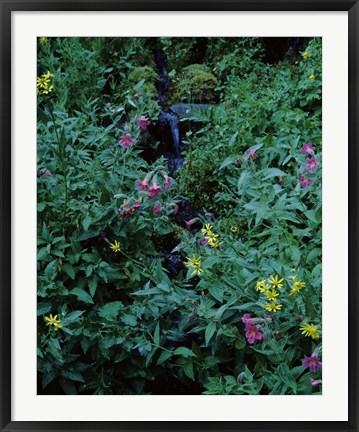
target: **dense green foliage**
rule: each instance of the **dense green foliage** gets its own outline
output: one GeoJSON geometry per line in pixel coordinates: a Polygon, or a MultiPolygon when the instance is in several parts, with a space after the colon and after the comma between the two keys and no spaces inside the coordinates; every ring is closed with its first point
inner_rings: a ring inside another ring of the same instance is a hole
{"type": "Polygon", "coordinates": [[[319,394],[321,390],[321,279],[321,40],[317,38],[275,63],[264,63],[265,47],[261,38],[48,38],[39,39],[38,47],[38,344],[39,394],[319,394]],[[161,109],[155,92],[160,73],[156,70],[155,53],[161,48],[165,54],[170,78],[168,102],[212,103],[209,108],[181,119],[183,166],[170,177],[165,156],[154,157],[162,146],[155,129],[161,109]],[[190,220],[180,212],[183,200],[191,204],[195,216],[190,220]],[[201,47],[201,58],[194,52],[193,47],[201,47]]]}

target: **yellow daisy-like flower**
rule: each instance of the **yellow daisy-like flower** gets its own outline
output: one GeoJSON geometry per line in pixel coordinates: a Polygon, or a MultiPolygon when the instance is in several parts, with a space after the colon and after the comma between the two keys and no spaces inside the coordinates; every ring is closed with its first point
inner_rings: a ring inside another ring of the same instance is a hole
{"type": "Polygon", "coordinates": [[[280,294],[278,293],[273,289],[274,290],[267,289],[269,290],[263,291],[263,294],[270,300],[275,300],[275,296],[276,297],[280,294]]]}
{"type": "Polygon", "coordinates": [[[313,324],[304,323],[300,328],[300,330],[303,332],[301,333],[307,337],[311,337],[313,339],[317,339],[319,338],[320,330],[313,324]]]}
{"type": "Polygon", "coordinates": [[[238,229],[236,226],[232,226],[230,229],[232,233],[236,233],[238,229]]]}
{"type": "Polygon", "coordinates": [[[40,37],[39,39],[39,43],[42,45],[46,44],[48,41],[49,40],[45,37],[40,37]]]}
{"type": "Polygon", "coordinates": [[[259,281],[256,284],[256,291],[262,291],[262,290],[264,287],[265,283],[265,279],[263,279],[259,281]]]}
{"type": "Polygon", "coordinates": [[[214,227],[209,224],[206,224],[204,229],[203,227],[201,230],[201,232],[204,234],[210,236],[214,235],[213,234],[212,229],[214,227]]]}
{"type": "Polygon", "coordinates": [[[120,246],[120,241],[119,243],[116,239],[113,244],[112,242],[110,245],[110,249],[111,248],[113,252],[117,253],[117,252],[121,251],[120,246]]]}
{"type": "Polygon", "coordinates": [[[47,321],[47,326],[53,326],[57,329],[62,328],[62,325],[60,323],[61,321],[56,317],[59,315],[55,315],[54,318],[51,313],[49,316],[45,316],[45,320],[47,321]]]}
{"type": "Polygon", "coordinates": [[[201,267],[201,257],[195,258],[195,256],[193,256],[192,259],[188,258],[187,259],[188,261],[184,264],[188,267],[191,267],[195,270],[191,273],[191,277],[192,276],[196,274],[201,275],[199,274],[204,272],[201,267]]]}
{"type": "Polygon", "coordinates": [[[305,283],[303,281],[299,280],[295,280],[295,282],[294,282],[290,292],[289,295],[298,294],[302,288],[303,289],[305,287],[305,283]]]}
{"type": "Polygon", "coordinates": [[[303,59],[307,59],[310,55],[311,54],[307,51],[305,51],[302,55],[303,59]]]}
{"type": "Polygon", "coordinates": [[[266,302],[263,306],[267,311],[271,312],[275,312],[279,310],[281,310],[282,306],[281,304],[277,304],[276,301],[276,299],[273,299],[271,303],[266,302]]]}
{"type": "Polygon", "coordinates": [[[315,80],[315,78],[316,78],[314,74],[311,74],[309,77],[310,80],[315,80]]]}
{"type": "Polygon", "coordinates": [[[47,94],[53,90],[53,85],[49,85],[50,83],[51,77],[55,76],[49,71],[48,72],[44,74],[40,77],[37,77],[37,94],[47,94]]]}
{"type": "Polygon", "coordinates": [[[211,247],[216,248],[220,246],[223,242],[219,242],[217,238],[213,237],[210,237],[209,241],[208,242],[208,243],[211,247]]]}
{"type": "Polygon", "coordinates": [[[278,288],[282,288],[283,286],[283,284],[282,283],[284,279],[283,278],[279,280],[279,278],[277,274],[275,277],[271,276],[268,281],[273,287],[278,288]]]}

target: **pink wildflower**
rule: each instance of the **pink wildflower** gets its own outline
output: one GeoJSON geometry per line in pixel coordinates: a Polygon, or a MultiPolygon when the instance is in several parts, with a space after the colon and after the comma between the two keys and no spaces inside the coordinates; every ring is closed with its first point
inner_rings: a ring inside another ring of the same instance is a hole
{"type": "Polygon", "coordinates": [[[257,326],[252,326],[249,324],[247,324],[245,328],[246,332],[245,335],[249,344],[253,344],[255,341],[256,340],[262,340],[263,335],[260,332],[257,326]]]}
{"type": "Polygon", "coordinates": [[[312,142],[308,142],[304,144],[303,144],[301,153],[304,155],[313,154],[314,154],[314,147],[312,142]]]}
{"type": "Polygon", "coordinates": [[[321,384],[322,384],[322,380],[320,379],[316,380],[310,377],[309,379],[310,379],[311,384],[313,387],[318,386],[321,384]]]}
{"type": "Polygon", "coordinates": [[[146,117],[145,116],[141,116],[140,119],[135,119],[136,124],[142,129],[145,130],[151,124],[150,120],[146,117]]]}
{"type": "MultiPolygon", "coordinates": [[[[245,314],[244,314],[242,318],[242,322],[247,325],[249,324],[250,325],[260,323],[264,323],[265,319],[263,318],[251,318],[251,315],[247,313],[245,314]]],[[[267,321],[271,321],[272,319],[268,317],[267,320],[267,321]]]]}
{"type": "Polygon", "coordinates": [[[164,175],[165,183],[165,189],[169,189],[172,185],[172,183],[170,177],[168,175],[164,175]]]}
{"type": "Polygon", "coordinates": [[[130,134],[126,134],[122,136],[119,142],[119,145],[126,149],[130,147],[134,142],[131,135],[130,134]]]}
{"type": "Polygon", "coordinates": [[[140,208],[141,202],[140,200],[136,200],[133,205],[132,208],[133,209],[136,211],[140,208]]]}
{"type": "Polygon", "coordinates": [[[251,149],[247,149],[249,150],[246,150],[245,154],[246,154],[253,159],[256,159],[258,156],[255,151],[256,150],[251,149]]]}
{"type": "Polygon", "coordinates": [[[318,359],[318,354],[314,352],[311,356],[303,356],[305,357],[302,361],[302,366],[307,367],[309,367],[311,373],[312,372],[316,372],[317,367],[318,368],[322,368],[322,364],[318,359]]]}
{"type": "Polygon", "coordinates": [[[148,178],[147,175],[143,181],[137,180],[135,184],[135,186],[136,188],[141,190],[146,191],[149,189],[148,182],[148,178]]]}
{"type": "Polygon", "coordinates": [[[192,225],[193,224],[199,220],[198,218],[193,218],[195,219],[192,219],[188,221],[184,221],[187,229],[190,230],[192,225]]]}
{"type": "Polygon", "coordinates": [[[132,209],[127,205],[129,204],[122,204],[118,210],[120,216],[124,218],[127,218],[131,216],[133,212],[132,213],[132,209]]]}
{"type": "Polygon", "coordinates": [[[135,95],[134,93],[134,98],[139,99],[142,95],[140,93],[136,93],[135,95]]]}
{"type": "Polygon", "coordinates": [[[172,203],[171,206],[173,206],[173,214],[176,215],[179,209],[178,205],[176,203],[172,203]]]}
{"type": "Polygon", "coordinates": [[[205,246],[207,245],[210,239],[209,237],[205,237],[203,238],[202,238],[200,242],[200,246],[204,247],[205,246]]]}
{"type": "Polygon", "coordinates": [[[313,157],[306,160],[306,164],[307,164],[306,168],[308,172],[314,173],[319,165],[319,163],[316,159],[314,155],[313,157]]]}
{"type": "Polygon", "coordinates": [[[148,188],[149,194],[149,198],[152,199],[156,198],[158,195],[162,190],[160,186],[156,183],[156,180],[153,180],[152,185],[148,188]]]}
{"type": "Polygon", "coordinates": [[[236,163],[239,167],[240,166],[242,161],[241,158],[237,158],[236,163]]]}
{"type": "Polygon", "coordinates": [[[306,188],[311,185],[314,181],[308,178],[306,178],[302,173],[300,176],[299,183],[304,187],[302,188],[306,188]]]}
{"type": "Polygon", "coordinates": [[[161,207],[158,203],[156,204],[155,205],[153,209],[153,215],[156,216],[160,213],[161,209],[161,207]]]}

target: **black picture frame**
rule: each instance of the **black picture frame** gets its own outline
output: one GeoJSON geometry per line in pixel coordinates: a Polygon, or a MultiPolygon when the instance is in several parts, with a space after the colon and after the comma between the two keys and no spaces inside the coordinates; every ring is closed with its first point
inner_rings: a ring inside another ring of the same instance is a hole
{"type": "Polygon", "coordinates": [[[1,282],[0,297],[1,317],[0,342],[0,431],[91,431],[166,431],[276,431],[358,431],[358,321],[357,317],[358,305],[357,287],[358,281],[358,262],[357,258],[358,238],[358,199],[358,149],[358,27],[359,9],[358,0],[302,0],[298,1],[286,0],[183,0],[179,1],[153,0],[67,0],[63,1],[53,0],[38,1],[26,0],[0,0],[1,36],[1,104],[0,119],[1,141],[0,150],[1,172],[1,193],[0,268],[1,282]],[[196,422],[92,422],[88,421],[70,422],[12,421],[11,416],[11,231],[11,42],[11,13],[17,11],[250,11],[348,11],[349,23],[349,177],[349,287],[349,326],[348,330],[349,348],[349,367],[348,422],[297,422],[208,422],[204,421],[196,422]]]}

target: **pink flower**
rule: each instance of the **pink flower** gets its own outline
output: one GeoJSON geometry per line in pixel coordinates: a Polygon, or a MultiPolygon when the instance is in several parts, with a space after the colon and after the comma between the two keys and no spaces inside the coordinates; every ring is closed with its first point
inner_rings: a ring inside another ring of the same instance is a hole
{"type": "Polygon", "coordinates": [[[318,361],[318,354],[316,353],[314,353],[310,356],[303,356],[305,357],[302,361],[302,366],[307,367],[309,367],[311,373],[312,372],[316,372],[317,367],[318,368],[322,368],[322,363],[318,361]]]}
{"type": "Polygon", "coordinates": [[[308,142],[304,144],[303,144],[301,153],[304,155],[313,154],[314,154],[314,147],[312,142],[308,142]]]}
{"type": "Polygon", "coordinates": [[[169,189],[172,185],[172,183],[170,177],[168,175],[164,175],[165,183],[165,189],[169,189]]]}
{"type": "Polygon", "coordinates": [[[245,328],[246,332],[245,335],[249,344],[253,344],[255,341],[256,340],[262,340],[263,335],[260,332],[257,326],[252,326],[249,324],[247,324],[245,328]]]}
{"type": "Polygon", "coordinates": [[[306,178],[302,173],[300,176],[299,182],[303,187],[304,188],[305,188],[311,185],[314,181],[308,178],[306,178]]]}
{"type": "Polygon", "coordinates": [[[122,136],[119,142],[119,145],[126,149],[129,148],[130,145],[134,144],[134,140],[133,140],[131,135],[130,134],[126,134],[122,136]]]}
{"type": "Polygon", "coordinates": [[[236,163],[239,167],[240,166],[242,162],[241,158],[237,158],[236,163]]]}
{"type": "Polygon", "coordinates": [[[159,214],[161,210],[161,208],[159,204],[158,203],[156,204],[155,205],[153,209],[153,215],[155,216],[159,214]]]}
{"type": "Polygon", "coordinates": [[[311,384],[313,387],[318,386],[321,384],[322,384],[322,380],[320,379],[316,380],[310,377],[309,379],[310,379],[311,384]]]}
{"type": "Polygon", "coordinates": [[[199,220],[199,218],[194,218],[188,221],[184,221],[187,229],[190,230],[192,225],[193,224],[199,220]]]}
{"type": "MultiPolygon", "coordinates": [[[[264,323],[265,319],[263,318],[251,318],[251,315],[247,313],[248,314],[244,314],[242,318],[242,322],[247,325],[249,324],[250,325],[260,323],[264,323]]],[[[271,321],[271,318],[267,318],[267,321],[271,321]]]]}
{"type": "Polygon", "coordinates": [[[258,156],[255,151],[256,150],[251,149],[247,149],[249,150],[246,150],[245,154],[246,154],[253,159],[256,159],[258,156]]]}
{"type": "Polygon", "coordinates": [[[136,93],[135,95],[134,93],[134,98],[139,99],[142,95],[140,93],[136,93]]]}
{"type": "Polygon", "coordinates": [[[141,202],[140,200],[136,200],[133,205],[132,208],[133,209],[136,211],[140,208],[141,202]]]}
{"type": "Polygon", "coordinates": [[[312,158],[306,159],[306,164],[307,164],[306,168],[308,172],[314,173],[319,165],[319,163],[316,159],[314,155],[312,158]]]}
{"type": "Polygon", "coordinates": [[[135,119],[136,124],[142,129],[144,130],[147,129],[147,125],[148,127],[151,123],[150,120],[146,117],[145,116],[141,116],[140,119],[135,119]]]}
{"type": "Polygon", "coordinates": [[[145,179],[143,181],[137,180],[135,184],[135,186],[136,188],[141,190],[146,191],[149,189],[148,182],[148,177],[145,177],[145,179]]]}
{"type": "Polygon", "coordinates": [[[205,246],[207,245],[210,239],[209,237],[205,237],[203,238],[202,238],[200,242],[200,246],[204,247],[205,246]]]}
{"type": "Polygon", "coordinates": [[[127,205],[129,204],[123,204],[118,210],[120,216],[124,218],[127,218],[131,216],[133,212],[132,213],[132,209],[127,205]]]}
{"type": "Polygon", "coordinates": [[[152,185],[148,188],[149,194],[149,198],[152,199],[156,198],[158,195],[162,190],[160,186],[156,183],[156,180],[153,180],[152,185]]]}

